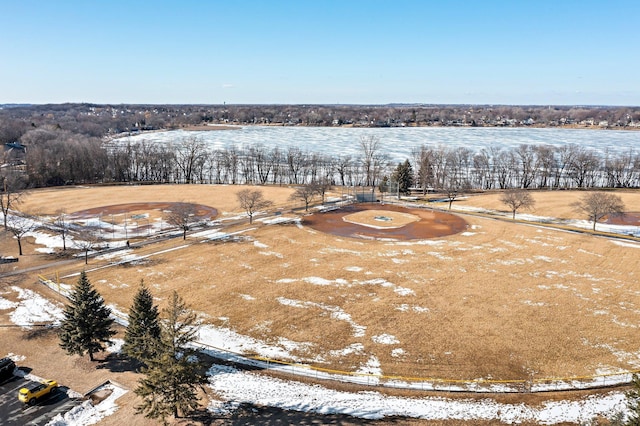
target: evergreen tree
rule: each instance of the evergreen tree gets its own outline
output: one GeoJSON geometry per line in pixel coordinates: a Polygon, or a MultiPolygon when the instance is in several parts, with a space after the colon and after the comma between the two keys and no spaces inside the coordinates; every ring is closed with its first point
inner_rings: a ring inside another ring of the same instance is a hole
{"type": "Polygon", "coordinates": [[[160,344],[154,357],[147,362],[148,367],[144,369],[145,377],[139,381],[139,385],[134,392],[144,400],[137,408],[137,413],[144,413],[147,418],[160,419],[166,424],[166,418],[172,414],[176,419],[180,413],[184,414],[197,408],[199,400],[196,389],[205,381],[205,376],[202,372],[202,367],[195,356],[196,351],[188,346],[198,337],[197,316],[174,291],[168,307],[162,311],[163,319],[160,324],[161,332],[160,344]]]}
{"type": "Polygon", "coordinates": [[[123,352],[128,356],[140,362],[145,363],[152,358],[157,350],[161,335],[158,308],[154,305],[152,296],[148,288],[144,284],[142,279],[138,291],[134,298],[133,303],[129,311],[128,320],[128,325],[124,337],[123,352]]]}
{"type": "Polygon", "coordinates": [[[103,298],[94,288],[83,270],[74,289],[69,297],[71,303],[65,307],[64,316],[61,327],[60,336],[61,341],[60,345],[69,354],[77,354],[81,356],[88,352],[91,361],[95,360],[92,354],[104,350],[104,344],[110,343],[110,338],[116,333],[111,328],[114,320],[109,317],[112,310],[105,306],[103,298]]]}
{"type": "Polygon", "coordinates": [[[635,426],[640,425],[640,378],[637,374],[633,374],[632,379],[632,383],[633,388],[626,393],[628,413],[627,414],[627,420],[626,424],[635,426]]]}
{"type": "Polygon", "coordinates": [[[398,192],[401,194],[406,194],[410,193],[409,188],[413,186],[413,170],[411,165],[408,159],[403,163],[399,163],[394,172],[393,176],[393,180],[397,182],[398,186],[398,192]]]}

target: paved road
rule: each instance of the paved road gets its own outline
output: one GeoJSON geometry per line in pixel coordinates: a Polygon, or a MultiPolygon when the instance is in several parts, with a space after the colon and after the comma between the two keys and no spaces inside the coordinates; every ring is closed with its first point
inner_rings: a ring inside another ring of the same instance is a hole
{"type": "Polygon", "coordinates": [[[69,398],[67,394],[67,388],[63,387],[59,387],[48,397],[39,401],[34,406],[27,406],[17,399],[19,389],[26,386],[30,381],[21,377],[14,376],[12,379],[0,383],[0,424],[3,426],[19,426],[43,425],[47,423],[58,414],[66,412],[75,406],[80,405],[82,401],[69,398]]]}

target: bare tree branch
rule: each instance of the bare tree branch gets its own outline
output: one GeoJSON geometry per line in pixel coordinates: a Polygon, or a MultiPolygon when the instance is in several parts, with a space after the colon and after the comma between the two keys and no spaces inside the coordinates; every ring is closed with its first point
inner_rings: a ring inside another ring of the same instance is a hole
{"type": "Polygon", "coordinates": [[[264,199],[263,192],[259,190],[243,189],[236,194],[239,203],[241,208],[245,210],[250,219],[250,223],[252,223],[252,219],[254,214],[258,211],[266,208],[272,205],[274,203],[272,201],[264,199]]]}

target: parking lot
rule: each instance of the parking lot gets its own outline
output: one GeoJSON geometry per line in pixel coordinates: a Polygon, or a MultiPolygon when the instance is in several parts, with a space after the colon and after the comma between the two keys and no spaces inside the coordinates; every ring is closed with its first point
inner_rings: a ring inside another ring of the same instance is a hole
{"type": "Polygon", "coordinates": [[[24,404],[18,400],[18,393],[19,389],[28,385],[31,382],[23,377],[13,376],[13,378],[0,383],[0,424],[4,426],[11,425],[44,425],[59,413],[65,413],[75,406],[81,404],[81,400],[69,398],[67,394],[67,388],[63,386],[58,387],[49,396],[37,401],[34,405],[30,406],[24,404]]]}

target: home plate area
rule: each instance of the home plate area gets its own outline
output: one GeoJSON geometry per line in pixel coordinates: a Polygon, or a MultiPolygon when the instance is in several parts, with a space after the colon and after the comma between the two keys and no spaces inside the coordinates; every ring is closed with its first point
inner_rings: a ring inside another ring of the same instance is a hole
{"type": "Polygon", "coordinates": [[[317,213],[305,217],[303,223],[316,230],[344,237],[371,239],[411,240],[437,238],[460,233],[467,229],[468,225],[464,219],[452,214],[431,210],[373,203],[351,205],[340,209],[317,213]]]}

